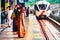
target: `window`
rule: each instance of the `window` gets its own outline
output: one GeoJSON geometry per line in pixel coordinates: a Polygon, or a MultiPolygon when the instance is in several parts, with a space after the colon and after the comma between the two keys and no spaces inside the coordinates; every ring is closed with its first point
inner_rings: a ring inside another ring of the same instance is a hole
{"type": "Polygon", "coordinates": [[[44,10],[48,7],[47,6],[46,4],[41,4],[39,5],[38,5],[40,10],[44,10]]]}

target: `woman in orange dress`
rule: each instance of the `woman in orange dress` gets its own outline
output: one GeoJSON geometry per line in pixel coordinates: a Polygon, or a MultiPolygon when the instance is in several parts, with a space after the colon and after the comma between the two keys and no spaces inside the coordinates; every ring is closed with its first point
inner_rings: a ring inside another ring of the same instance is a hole
{"type": "Polygon", "coordinates": [[[18,10],[18,18],[17,22],[18,30],[18,37],[21,38],[25,37],[26,32],[25,31],[25,27],[24,18],[23,7],[21,8],[16,9],[18,10]]]}

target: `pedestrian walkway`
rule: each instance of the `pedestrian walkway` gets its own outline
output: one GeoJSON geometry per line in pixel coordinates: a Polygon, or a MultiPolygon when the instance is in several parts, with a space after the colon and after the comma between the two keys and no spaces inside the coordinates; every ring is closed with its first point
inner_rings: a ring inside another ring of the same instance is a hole
{"type": "Polygon", "coordinates": [[[25,20],[25,24],[26,34],[25,38],[18,38],[18,35],[14,35],[12,31],[9,30],[12,30],[12,28],[9,29],[8,27],[9,32],[8,30],[7,32],[7,28],[4,32],[1,33],[3,34],[0,34],[0,40],[46,40],[43,33],[41,28],[39,24],[36,19],[36,18],[33,14],[29,14],[29,17],[26,17],[25,20]]]}

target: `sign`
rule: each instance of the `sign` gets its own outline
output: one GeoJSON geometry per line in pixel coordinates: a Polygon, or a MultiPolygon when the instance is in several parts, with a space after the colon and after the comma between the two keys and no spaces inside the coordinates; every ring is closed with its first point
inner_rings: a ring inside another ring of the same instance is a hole
{"type": "Polygon", "coordinates": [[[28,2],[28,0],[24,0],[24,2],[28,2]]]}

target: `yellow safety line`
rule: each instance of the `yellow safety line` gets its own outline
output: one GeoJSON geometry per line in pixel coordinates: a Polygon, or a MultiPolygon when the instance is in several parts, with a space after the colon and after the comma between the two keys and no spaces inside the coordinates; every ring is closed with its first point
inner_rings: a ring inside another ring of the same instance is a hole
{"type": "Polygon", "coordinates": [[[26,36],[26,40],[32,40],[32,16],[30,16],[29,22],[28,31],[26,36]]]}

